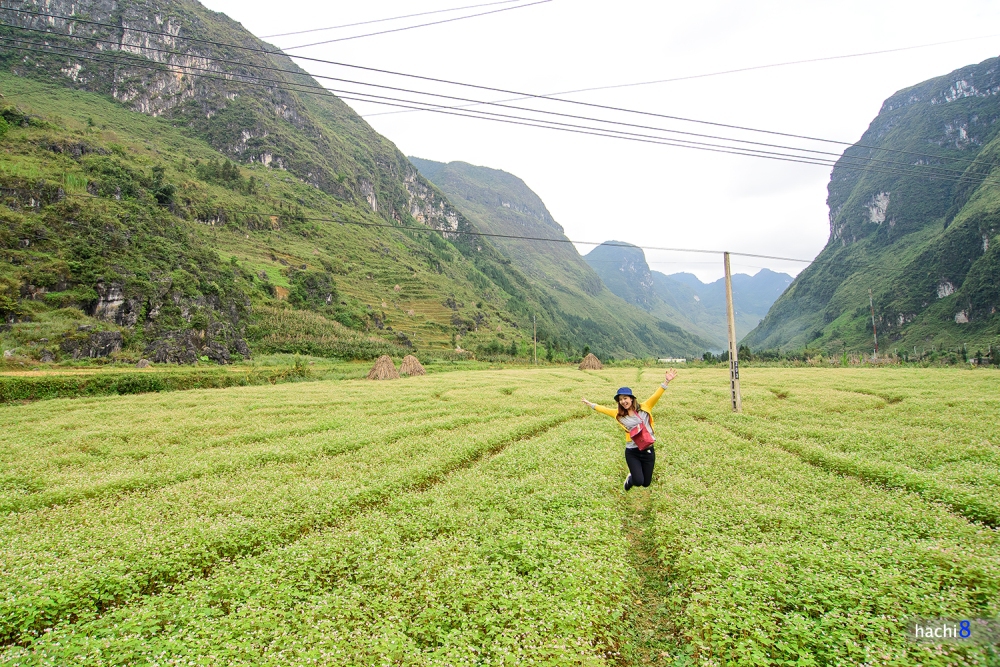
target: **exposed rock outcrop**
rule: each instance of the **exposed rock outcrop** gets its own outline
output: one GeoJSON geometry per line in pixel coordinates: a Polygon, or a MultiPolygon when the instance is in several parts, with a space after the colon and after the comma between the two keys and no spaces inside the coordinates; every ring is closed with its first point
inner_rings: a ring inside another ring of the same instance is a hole
{"type": "Polygon", "coordinates": [[[232,364],[233,358],[230,347],[234,348],[243,358],[248,359],[251,355],[249,347],[243,339],[232,335],[222,326],[216,326],[207,331],[184,330],[168,333],[149,345],[144,352],[145,357],[155,363],[169,363],[188,364],[197,362],[203,358],[219,364],[232,364]]]}
{"type": "Polygon", "coordinates": [[[84,336],[80,334],[65,338],[60,344],[61,350],[65,353],[71,355],[73,359],[106,357],[121,351],[123,344],[123,337],[120,331],[97,331],[84,336]]]}

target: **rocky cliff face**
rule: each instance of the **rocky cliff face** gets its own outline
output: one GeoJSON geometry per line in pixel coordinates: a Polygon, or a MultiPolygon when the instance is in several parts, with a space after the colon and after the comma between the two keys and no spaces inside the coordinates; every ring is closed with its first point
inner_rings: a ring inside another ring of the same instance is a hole
{"type": "Polygon", "coordinates": [[[585,256],[586,260],[612,292],[629,302],[649,311],[660,306],[660,300],[655,292],[653,276],[648,266],[642,249],[619,241],[611,240],[595,248],[585,256]]]}
{"type": "Polygon", "coordinates": [[[0,27],[1,34],[34,51],[3,50],[0,64],[19,74],[59,81],[63,84],[107,95],[141,113],[165,117],[192,130],[234,161],[261,164],[289,172],[329,194],[365,204],[386,219],[404,223],[412,218],[439,229],[456,228],[460,216],[391,143],[379,135],[338,98],[326,92],[294,62],[223,14],[212,12],[192,0],[155,0],[139,3],[110,0],[25,0],[8,5],[23,12],[6,11],[5,20],[23,29],[0,27]],[[43,40],[48,52],[40,51],[43,40]]]}
{"type": "Polygon", "coordinates": [[[924,226],[928,221],[943,217],[950,223],[969,196],[988,174],[988,166],[973,161],[995,136],[1000,112],[997,95],[1000,90],[1000,71],[995,58],[981,64],[967,67],[898,92],[887,99],[858,144],[846,150],[831,176],[828,201],[830,213],[830,240],[843,246],[871,236],[890,243],[924,226]],[[892,161],[885,167],[913,174],[880,175],[849,168],[849,164],[870,159],[892,161]],[[919,173],[938,173],[950,177],[935,179],[914,177],[919,173]],[[959,187],[952,182],[957,175],[966,177],[959,187]]]}
{"type": "Polygon", "coordinates": [[[889,97],[858,143],[847,150],[833,170],[829,186],[830,240],[814,264],[804,271],[745,342],[756,348],[800,348],[806,345],[833,350],[870,345],[871,323],[866,324],[869,287],[875,295],[876,319],[881,341],[899,348],[934,345],[989,344],[1000,332],[997,309],[1000,304],[1000,261],[994,249],[1000,228],[996,160],[1000,152],[1000,60],[991,59],[905,89],[889,97]],[[861,170],[855,165],[870,159],[885,161],[861,170]]]}

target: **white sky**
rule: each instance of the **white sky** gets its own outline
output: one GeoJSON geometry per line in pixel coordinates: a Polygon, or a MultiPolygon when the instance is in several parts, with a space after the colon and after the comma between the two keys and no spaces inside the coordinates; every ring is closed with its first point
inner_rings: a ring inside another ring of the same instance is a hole
{"type": "MultiPolygon", "coordinates": [[[[307,56],[539,94],[691,75],[758,65],[895,48],[993,35],[989,38],[887,54],[567,96],[582,101],[853,142],[858,140],[887,97],[900,89],[1000,54],[1000,3],[985,0],[790,2],[682,2],[555,0],[544,4],[415,30],[293,50],[307,56]]],[[[459,160],[507,171],[520,177],[539,195],[572,240],[619,240],[645,246],[716,249],[811,259],[823,248],[830,232],[825,201],[829,168],[718,154],[443,116],[426,112],[374,115],[391,109],[367,103],[348,102],[406,154],[444,162],[459,160]]],[[[228,14],[258,36],[476,4],[477,0],[369,0],[363,3],[284,0],[279,9],[272,0],[203,0],[209,8],[228,14]]],[[[722,275],[721,257],[646,250],[652,268],[667,273],[691,271],[707,282],[722,275]]],[[[384,77],[299,61],[310,72],[490,100],[505,96],[384,77]]],[[[282,47],[461,15],[457,13],[268,40],[282,47]]],[[[761,266],[796,274],[804,264],[733,257],[733,272],[755,273],[761,266]]],[[[669,121],[616,114],[615,119],[665,126],[669,121]]],[[[547,108],[592,116],[595,111],[548,103],[547,108]]],[[[673,122],[669,127],[714,134],[720,130],[673,122]]],[[[788,140],[757,136],[760,141],[788,140]]],[[[592,246],[577,246],[584,255],[592,246]]]]}

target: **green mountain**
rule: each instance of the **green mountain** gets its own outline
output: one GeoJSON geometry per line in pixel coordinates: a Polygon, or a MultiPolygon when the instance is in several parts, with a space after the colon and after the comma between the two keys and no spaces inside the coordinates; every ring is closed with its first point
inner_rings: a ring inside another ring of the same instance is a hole
{"type": "MultiPolygon", "coordinates": [[[[0,169],[0,310],[7,324],[0,337],[5,350],[33,359],[104,356],[123,349],[161,361],[226,360],[251,352],[296,351],[365,358],[382,352],[450,345],[453,318],[472,319],[462,304],[474,304],[485,292],[471,282],[476,275],[484,286],[492,285],[456,248],[438,236],[355,225],[386,225],[369,207],[337,199],[286,171],[258,165],[240,166],[225,160],[210,145],[167,121],[130,111],[103,96],[0,73],[5,131],[0,143],[4,156],[0,169]]],[[[512,317],[501,298],[479,310],[489,317],[512,317]]]]}
{"type": "Polygon", "coordinates": [[[560,339],[589,345],[600,355],[693,355],[712,345],[700,332],[679,325],[684,319],[671,313],[650,313],[629,303],[603,284],[601,279],[568,241],[563,229],[552,217],[542,201],[522,180],[506,172],[460,162],[442,163],[411,157],[411,161],[423,175],[438,187],[475,227],[488,233],[506,236],[554,239],[552,243],[506,238],[491,239],[503,254],[534,283],[545,287],[560,339]]]}
{"type": "MultiPolygon", "coordinates": [[[[712,342],[706,349],[718,350],[727,347],[728,332],[724,278],[705,285],[694,274],[682,273],[667,275],[649,269],[642,248],[613,241],[597,247],[584,258],[614,293],[658,318],[667,319],[712,342]]],[[[754,328],[766,314],[769,308],[792,280],[790,276],[765,269],[752,276],[734,273],[732,280],[737,337],[741,337],[754,328]]]]}
{"type": "Polygon", "coordinates": [[[292,351],[358,357],[416,349],[526,353],[534,315],[545,346],[576,352],[585,345],[620,356],[674,351],[688,339],[650,321],[618,329],[591,326],[587,314],[567,316],[547,285],[533,280],[486,239],[463,234],[477,228],[388,141],[289,60],[227,17],[190,0],[158,0],[146,3],[53,0],[42,5],[18,2],[19,13],[5,9],[0,56],[0,151],[0,198],[0,314],[6,322],[0,343],[10,355],[41,359],[143,354],[160,361],[227,360],[255,352],[292,351]]]}
{"type": "Polygon", "coordinates": [[[994,58],[897,92],[887,100],[858,143],[845,151],[832,172],[829,188],[830,240],[811,266],[800,274],[759,325],[742,341],[754,349],[800,349],[807,346],[834,352],[871,348],[871,319],[868,289],[872,290],[880,347],[901,351],[935,346],[981,348],[1000,343],[1000,178],[996,165],[1000,150],[1000,59],[994,58]],[[859,161],[882,160],[867,169],[857,169],[859,161]]]}

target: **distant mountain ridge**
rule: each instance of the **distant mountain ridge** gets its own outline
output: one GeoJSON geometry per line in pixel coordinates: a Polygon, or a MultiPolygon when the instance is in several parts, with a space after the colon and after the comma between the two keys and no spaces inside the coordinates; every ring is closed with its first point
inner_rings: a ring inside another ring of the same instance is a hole
{"type": "MultiPolygon", "coordinates": [[[[705,285],[694,274],[682,273],[667,275],[649,268],[641,248],[612,240],[597,247],[584,257],[613,292],[657,317],[669,317],[685,328],[712,341],[714,350],[727,346],[728,334],[724,278],[705,285]]],[[[741,338],[758,324],[772,304],[792,281],[791,276],[764,269],[753,276],[738,273],[732,276],[737,337],[741,338]]]]}
{"type": "Polygon", "coordinates": [[[645,355],[690,356],[699,353],[712,344],[708,338],[688,326],[683,318],[666,313],[651,313],[628,302],[603,284],[599,276],[578,253],[538,196],[519,178],[506,172],[461,162],[441,163],[414,157],[409,157],[422,175],[436,185],[477,228],[496,234],[554,239],[552,243],[506,238],[491,239],[519,270],[540,284],[547,286],[552,308],[564,329],[559,335],[604,342],[591,344],[598,353],[602,350],[617,356],[622,349],[638,350],[645,355]]]}
{"type": "MultiPolygon", "coordinates": [[[[736,273],[731,276],[736,310],[752,317],[763,317],[772,305],[792,282],[792,277],[788,274],[776,272],[764,268],[752,275],[736,273]]],[[[663,274],[653,270],[654,281],[662,276],[682,285],[690,287],[701,303],[711,312],[721,313],[725,317],[725,279],[720,278],[710,283],[703,283],[693,274],[687,273],[663,274]]],[[[737,330],[740,337],[746,334],[738,326],[737,330]]]]}
{"type": "Polygon", "coordinates": [[[830,233],[827,245],[808,268],[799,275],[745,342],[755,349],[869,350],[873,347],[868,290],[872,289],[880,347],[902,351],[935,346],[975,348],[1000,345],[1000,161],[1000,59],[992,58],[899,91],[888,98],[858,143],[846,150],[832,172],[828,190],[830,233]],[[871,159],[881,160],[861,171],[854,165],[871,159]]]}

